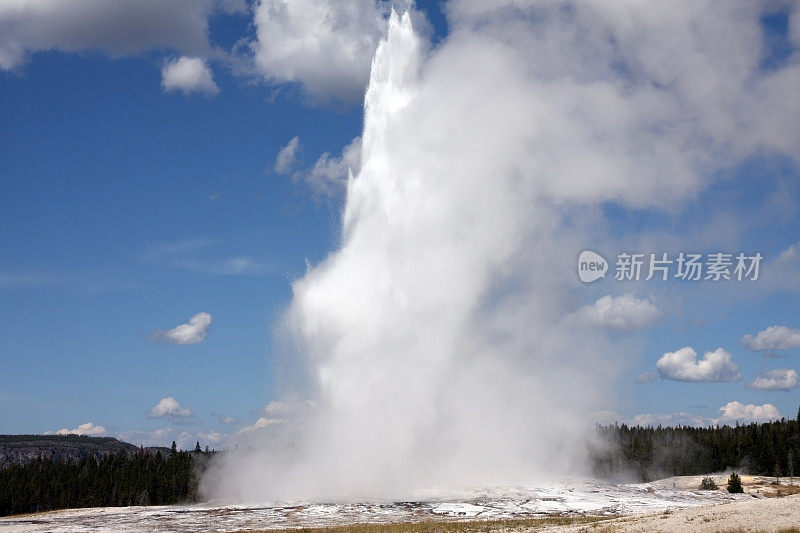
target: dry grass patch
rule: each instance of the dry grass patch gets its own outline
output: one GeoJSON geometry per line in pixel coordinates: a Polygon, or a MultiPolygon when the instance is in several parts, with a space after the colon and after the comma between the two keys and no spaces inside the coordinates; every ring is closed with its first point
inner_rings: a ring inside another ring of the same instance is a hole
{"type": "MultiPolygon", "coordinates": [[[[752,533],[752,530],[746,529],[736,528],[738,529],[726,529],[718,533],[752,533]]],[[[776,530],[775,533],[800,533],[800,529],[793,527],[784,527],[786,528],[776,530]]]]}
{"type": "Polygon", "coordinates": [[[800,494],[800,486],[796,485],[786,484],[781,484],[779,485],[770,485],[771,491],[764,491],[763,495],[767,497],[779,497],[788,496],[796,494],[800,494]]]}
{"type": "Polygon", "coordinates": [[[512,519],[457,521],[429,521],[409,523],[379,524],[358,524],[328,527],[296,528],[273,530],[266,530],[247,533],[499,533],[524,530],[529,531],[554,526],[562,526],[586,524],[595,524],[612,519],[608,517],[579,516],[581,517],[549,517],[525,519],[512,519]]]}

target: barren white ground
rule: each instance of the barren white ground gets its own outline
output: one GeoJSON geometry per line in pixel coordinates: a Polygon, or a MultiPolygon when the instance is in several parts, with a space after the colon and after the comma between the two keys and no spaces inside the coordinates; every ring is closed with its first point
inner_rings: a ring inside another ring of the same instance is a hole
{"type": "MultiPolygon", "coordinates": [[[[769,484],[770,478],[744,477],[747,494],[732,495],[723,490],[713,491],[697,491],[702,476],[687,476],[640,484],[619,484],[571,479],[537,488],[503,488],[472,490],[435,496],[422,496],[414,501],[358,503],[320,503],[294,502],[265,506],[227,506],[193,505],[80,509],[49,512],[0,519],[0,531],[7,532],[144,531],[228,531],[309,526],[323,526],[369,522],[378,523],[432,520],[518,518],[565,514],[620,516],[613,530],[648,531],[715,531],[728,528],[748,528],[752,522],[758,531],[800,525],[800,496],[765,498],[777,489],[769,484]]],[[[725,475],[714,477],[720,487],[724,487],[725,475]]],[[[587,526],[558,530],[581,531],[587,526]]]]}

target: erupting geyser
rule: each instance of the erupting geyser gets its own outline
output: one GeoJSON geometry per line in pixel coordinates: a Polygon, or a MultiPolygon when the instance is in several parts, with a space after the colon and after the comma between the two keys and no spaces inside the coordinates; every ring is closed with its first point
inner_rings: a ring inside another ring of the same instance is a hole
{"type": "MultiPolygon", "coordinates": [[[[519,126],[529,120],[501,93],[517,91],[513,83],[503,87],[493,73],[471,67],[469,54],[452,55],[447,47],[431,55],[414,31],[409,15],[391,15],[387,37],[377,48],[366,95],[361,168],[348,185],[341,247],[294,285],[294,299],[286,317],[286,329],[307,366],[309,388],[293,396],[308,400],[304,409],[268,426],[248,451],[231,452],[203,482],[211,496],[250,502],[292,498],[327,499],[399,496],[420,489],[531,483],[552,470],[565,472],[568,462],[574,469],[582,441],[577,414],[595,395],[602,371],[590,362],[600,344],[560,332],[558,282],[569,275],[553,265],[574,259],[554,250],[553,210],[538,198],[534,176],[518,168],[514,151],[520,149],[519,126]]],[[[496,69],[508,69],[500,49],[480,52],[496,55],[496,69]]]]}

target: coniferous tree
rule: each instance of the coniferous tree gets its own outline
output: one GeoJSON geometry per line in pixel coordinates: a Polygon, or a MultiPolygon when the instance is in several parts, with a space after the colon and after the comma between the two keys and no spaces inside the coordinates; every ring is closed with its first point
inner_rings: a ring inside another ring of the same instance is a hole
{"type": "Polygon", "coordinates": [[[740,476],[739,476],[733,471],[727,482],[727,489],[729,493],[743,493],[743,488],[741,482],[740,476]]]}
{"type": "Polygon", "coordinates": [[[704,477],[702,480],[700,487],[701,490],[716,490],[719,488],[711,477],[704,477]]]}

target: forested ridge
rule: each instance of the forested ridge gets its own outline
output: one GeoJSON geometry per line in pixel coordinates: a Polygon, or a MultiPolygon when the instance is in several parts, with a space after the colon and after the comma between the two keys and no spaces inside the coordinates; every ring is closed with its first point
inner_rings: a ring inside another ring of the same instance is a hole
{"type": "MultiPolygon", "coordinates": [[[[123,449],[132,452],[138,451],[139,447],[112,437],[100,437],[69,434],[71,435],[0,435],[0,467],[16,463],[25,463],[38,458],[51,458],[55,461],[65,461],[69,459],[76,462],[91,455],[100,458],[106,455],[123,449]]],[[[164,453],[169,453],[169,448],[150,447],[144,449],[153,453],[160,450],[164,453]]]]}
{"type": "Polygon", "coordinates": [[[797,419],[783,419],[759,424],[753,423],[747,425],[696,427],[690,426],[668,427],[648,427],[620,425],[598,426],[601,445],[592,446],[591,457],[594,470],[597,476],[614,479],[623,479],[633,477],[640,481],[648,481],[662,477],[676,475],[696,475],[722,471],[732,468],[754,475],[773,476],[793,476],[800,473],[800,409],[797,419]]]}
{"type": "Polygon", "coordinates": [[[125,449],[99,457],[91,455],[77,461],[46,458],[37,458],[24,464],[16,463],[0,469],[0,516],[67,508],[141,505],[160,505],[197,501],[197,481],[212,453],[178,451],[173,443],[172,450],[162,454],[160,450],[153,453],[143,447],[131,453],[125,449]]]}

